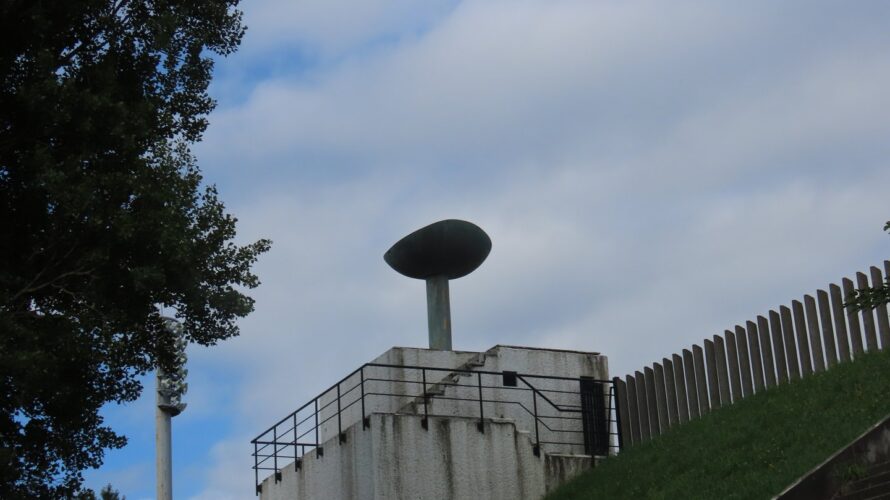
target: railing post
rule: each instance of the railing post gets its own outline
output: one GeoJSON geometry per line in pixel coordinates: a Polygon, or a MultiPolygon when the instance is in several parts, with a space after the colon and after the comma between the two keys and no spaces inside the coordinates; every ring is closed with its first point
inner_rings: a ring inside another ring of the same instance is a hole
{"type": "Polygon", "coordinates": [[[298,447],[297,443],[298,439],[297,424],[297,415],[294,411],[293,418],[293,425],[294,445],[294,449],[295,469],[299,471],[300,465],[300,456],[298,453],[298,447]]]}
{"type": "Polygon", "coordinates": [[[338,439],[340,444],[342,444],[346,441],[346,437],[342,430],[341,405],[341,398],[340,383],[338,382],[336,386],[337,392],[337,409],[338,431],[338,439]]]}
{"type": "Polygon", "coordinates": [[[361,407],[362,415],[363,429],[370,428],[370,421],[369,417],[366,417],[365,402],[364,382],[364,378],[363,374],[364,366],[360,367],[360,375],[361,397],[361,407]]]}
{"type": "Polygon", "coordinates": [[[482,394],[481,373],[477,373],[477,377],[479,398],[480,416],[480,420],[477,425],[478,432],[484,433],[484,418],[483,401],[482,394]]]}
{"type": "Polygon", "coordinates": [[[318,400],[318,396],[314,400],[315,431],[316,460],[322,457],[324,453],[323,447],[321,445],[319,438],[319,423],[318,400]]]}
{"type": "Polygon", "coordinates": [[[255,463],[254,468],[255,474],[256,496],[260,495],[263,486],[259,483],[258,474],[259,476],[258,467],[258,445],[256,441],[254,441],[254,455],[255,463]]]}
{"type": "Polygon", "coordinates": [[[428,397],[426,383],[425,368],[421,368],[422,372],[423,401],[424,411],[424,415],[421,420],[421,424],[423,429],[428,430],[428,397]]]}
{"type": "Polygon", "coordinates": [[[277,445],[278,447],[277,438],[277,424],[273,429],[273,458],[274,476],[274,480],[276,483],[280,481],[281,477],[277,464],[277,445]]]}
{"type": "Polygon", "coordinates": [[[539,426],[539,422],[537,410],[537,394],[535,389],[530,386],[532,390],[533,396],[533,408],[535,424],[535,443],[533,449],[535,456],[540,456],[540,447],[539,426]]]}

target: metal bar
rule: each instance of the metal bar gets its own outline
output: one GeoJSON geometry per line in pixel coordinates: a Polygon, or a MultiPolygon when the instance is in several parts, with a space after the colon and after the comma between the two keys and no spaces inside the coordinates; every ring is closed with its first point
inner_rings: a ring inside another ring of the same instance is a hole
{"type": "Polygon", "coordinates": [[[480,420],[477,426],[480,432],[484,433],[484,414],[482,392],[481,373],[477,373],[478,389],[479,398],[480,416],[480,420]]]}
{"type": "Polygon", "coordinates": [[[426,385],[426,371],[425,368],[422,372],[423,394],[424,417],[421,421],[422,426],[424,429],[428,429],[428,397],[426,385]]]}
{"type": "Polygon", "coordinates": [[[534,450],[536,455],[540,455],[540,443],[539,426],[539,422],[537,408],[537,391],[533,391],[533,403],[535,426],[535,446],[534,450]]]}
{"type": "Polygon", "coordinates": [[[319,423],[318,404],[318,400],[317,396],[314,400],[315,408],[315,441],[318,445],[320,443],[319,436],[319,423]]]}
{"type": "Polygon", "coordinates": [[[340,388],[339,382],[336,387],[337,399],[337,412],[338,428],[338,432],[339,442],[342,443],[342,435],[343,437],[342,431],[341,404],[340,397],[341,399],[340,388]]]}
{"type": "Polygon", "coordinates": [[[254,468],[255,474],[256,496],[260,495],[259,494],[261,489],[261,485],[258,478],[259,473],[257,459],[258,461],[257,452],[258,454],[257,443],[258,442],[254,441],[254,446],[255,450],[254,453],[255,463],[254,468]]]}
{"type": "Polygon", "coordinates": [[[277,439],[277,426],[273,430],[273,466],[277,474],[278,470],[277,459],[277,446],[278,448],[277,439]]]}
{"type": "Polygon", "coordinates": [[[360,370],[361,399],[361,405],[362,419],[363,429],[369,427],[368,422],[366,415],[365,401],[364,378],[364,366],[360,370]]]}

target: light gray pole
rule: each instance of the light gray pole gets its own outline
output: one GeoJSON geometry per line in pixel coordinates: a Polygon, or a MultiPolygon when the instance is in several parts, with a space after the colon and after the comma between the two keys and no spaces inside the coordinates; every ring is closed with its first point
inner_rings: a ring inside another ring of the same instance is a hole
{"type": "Polygon", "coordinates": [[[182,412],[186,406],[181,399],[188,389],[185,381],[188,371],[185,367],[186,359],[185,349],[188,343],[180,323],[170,318],[165,318],[166,326],[168,333],[173,336],[174,346],[174,367],[172,373],[167,373],[159,366],[156,370],[156,488],[158,500],[172,500],[172,418],[182,412]]]}
{"type": "Polygon", "coordinates": [[[426,279],[427,298],[429,349],[452,350],[452,344],[449,287],[449,280],[444,274],[426,279]]]}
{"type": "Polygon", "coordinates": [[[172,500],[172,418],[171,413],[161,407],[166,407],[170,405],[169,397],[163,394],[161,378],[164,376],[159,368],[156,377],[157,390],[156,405],[156,488],[158,500],[172,500]]]}

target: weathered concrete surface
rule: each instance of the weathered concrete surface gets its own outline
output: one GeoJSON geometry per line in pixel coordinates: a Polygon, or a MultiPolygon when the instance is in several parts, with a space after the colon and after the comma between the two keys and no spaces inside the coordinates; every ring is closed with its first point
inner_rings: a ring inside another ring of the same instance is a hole
{"type": "Polygon", "coordinates": [[[486,421],[483,434],[476,429],[477,419],[454,417],[429,417],[429,430],[424,430],[418,415],[372,414],[370,428],[363,430],[359,423],[347,430],[347,442],[341,445],[335,438],[324,444],[324,455],[317,459],[314,451],[307,454],[299,471],[291,464],[282,469],[282,480],[276,484],[272,476],[263,481],[261,500],[357,499],[392,500],[458,500],[478,498],[510,500],[540,499],[549,491],[592,465],[591,457],[562,454],[535,456],[527,433],[518,431],[513,423],[508,421],[486,421]]]}
{"type": "Polygon", "coordinates": [[[890,460],[890,416],[888,416],[845,447],[834,454],[821,464],[793,483],[775,498],[781,500],[812,500],[832,498],[840,489],[845,479],[845,470],[851,467],[867,467],[874,464],[890,460]]]}
{"type": "MultiPolygon", "coordinates": [[[[577,408],[580,404],[580,377],[608,380],[607,357],[594,353],[497,345],[484,353],[410,348],[392,348],[372,361],[397,367],[369,367],[340,383],[343,410],[337,422],[336,386],[319,399],[321,428],[318,436],[325,452],[318,458],[316,450],[308,450],[298,471],[293,463],[281,467],[282,481],[276,484],[273,475],[263,481],[263,499],[394,498],[540,498],[544,492],[589,466],[592,458],[584,455],[579,435],[581,420],[546,419],[565,415],[537,396],[538,412],[552,431],[539,424],[540,435],[535,437],[535,421],[531,412],[536,401],[531,391],[504,386],[502,371],[507,370],[523,374],[568,377],[564,380],[528,377],[528,381],[556,404],[577,408]],[[424,414],[422,372],[409,366],[439,367],[444,371],[426,370],[427,390],[447,398],[460,398],[468,401],[433,398],[426,409],[430,430],[424,430],[420,423],[424,414]],[[371,417],[370,429],[363,429],[361,404],[348,405],[358,397],[363,375],[366,395],[363,415],[371,417]],[[543,444],[540,457],[533,454],[534,441],[566,441],[570,436],[578,445],[543,444]],[[486,433],[480,433],[476,426],[482,416],[486,433]],[[337,434],[342,428],[346,440],[341,444],[337,434]],[[481,381],[483,401],[481,410],[478,402],[481,381]],[[455,369],[478,371],[459,375],[455,369]]],[[[314,416],[301,425],[301,432],[312,427],[314,416]]],[[[517,388],[526,388],[521,380],[517,388]]]]}

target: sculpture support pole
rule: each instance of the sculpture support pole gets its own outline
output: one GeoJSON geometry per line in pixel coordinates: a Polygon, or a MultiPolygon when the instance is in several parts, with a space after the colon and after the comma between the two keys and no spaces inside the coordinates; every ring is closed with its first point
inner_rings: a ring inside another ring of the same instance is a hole
{"type": "MultiPolygon", "coordinates": [[[[172,500],[172,477],[171,414],[160,407],[164,404],[169,404],[168,398],[161,394],[160,390],[157,393],[156,408],[156,492],[158,500],[172,500]]],[[[158,389],[160,389],[160,380],[162,374],[159,368],[156,377],[158,389]]]]}
{"type": "Polygon", "coordinates": [[[452,350],[452,345],[450,308],[449,285],[449,280],[444,274],[426,279],[429,339],[429,349],[452,350]]]}

